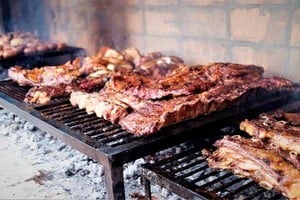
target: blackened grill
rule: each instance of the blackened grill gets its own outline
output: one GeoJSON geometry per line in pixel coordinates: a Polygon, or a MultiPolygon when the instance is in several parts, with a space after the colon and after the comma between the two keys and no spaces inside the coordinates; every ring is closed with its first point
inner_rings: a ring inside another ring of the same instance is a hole
{"type": "Polygon", "coordinates": [[[94,114],[87,114],[85,110],[73,107],[67,99],[57,99],[46,105],[41,106],[24,104],[23,100],[28,89],[19,86],[10,80],[0,82],[0,105],[22,117],[26,120],[34,124],[41,129],[49,133],[90,157],[96,160],[104,166],[107,190],[110,199],[125,199],[123,177],[123,164],[178,144],[192,138],[198,138],[206,135],[198,135],[199,130],[209,130],[216,127],[220,127],[247,116],[255,115],[260,112],[267,111],[283,105],[293,100],[291,93],[287,92],[274,94],[258,101],[250,105],[248,101],[247,107],[243,104],[227,110],[222,111],[166,127],[159,132],[153,135],[145,137],[136,137],[120,128],[120,127],[95,116],[94,114]]]}
{"type": "Polygon", "coordinates": [[[76,47],[70,47],[72,46],[59,50],[51,50],[43,52],[35,52],[28,54],[21,54],[16,56],[3,59],[0,59],[0,66],[3,68],[7,68],[11,66],[18,65],[23,66],[21,67],[29,68],[43,66],[59,65],[64,63],[77,57],[82,57],[86,54],[85,53],[84,49],[76,47]]]}

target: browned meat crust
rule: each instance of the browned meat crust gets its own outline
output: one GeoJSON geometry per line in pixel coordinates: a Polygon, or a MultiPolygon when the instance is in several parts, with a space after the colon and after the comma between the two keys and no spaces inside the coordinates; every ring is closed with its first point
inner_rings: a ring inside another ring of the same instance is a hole
{"type": "Polygon", "coordinates": [[[286,113],[281,110],[276,111],[271,113],[264,113],[259,116],[258,119],[248,120],[247,119],[240,123],[240,129],[244,131],[250,135],[260,139],[267,147],[278,151],[282,156],[291,162],[300,170],[300,129],[299,122],[300,114],[294,113],[286,113]]]}
{"type": "Polygon", "coordinates": [[[280,192],[285,196],[291,199],[300,199],[300,171],[292,165],[287,162],[276,152],[270,150],[266,150],[260,142],[238,136],[225,136],[223,139],[219,140],[214,145],[218,148],[207,159],[210,167],[220,169],[227,169],[240,176],[251,178],[257,182],[263,187],[267,189],[274,189],[280,192]]]}
{"type": "MultiPolygon", "coordinates": [[[[111,122],[120,124],[126,130],[137,135],[145,135],[152,134],[160,130],[161,128],[187,119],[194,118],[200,115],[204,115],[241,103],[252,95],[254,96],[259,91],[263,92],[279,89],[282,84],[281,79],[277,80],[276,78],[267,78],[258,80],[255,82],[250,82],[244,79],[244,83],[238,80],[239,84],[233,81],[231,81],[226,84],[221,84],[214,87],[208,88],[208,90],[203,92],[164,99],[155,100],[138,98],[138,96],[128,94],[128,93],[114,90],[110,87],[106,87],[98,93],[89,94],[84,92],[73,92],[71,95],[71,103],[74,105],[78,105],[82,108],[86,108],[88,112],[95,112],[99,117],[103,117],[111,122]],[[277,81],[279,84],[272,84],[277,81]]],[[[289,83],[281,89],[293,86],[289,83]]]]}
{"type": "Polygon", "coordinates": [[[262,78],[263,69],[261,67],[250,65],[245,66],[236,64],[222,63],[210,64],[212,65],[191,67],[183,65],[177,65],[177,67],[167,73],[162,77],[145,76],[142,74],[134,72],[113,76],[109,81],[107,85],[110,89],[129,95],[137,96],[142,99],[159,99],[167,97],[174,97],[203,92],[214,86],[224,84],[231,84],[233,83],[238,84],[246,81],[253,82],[262,78]]]}
{"type": "Polygon", "coordinates": [[[80,70],[80,62],[81,62],[80,58],[76,58],[75,60],[71,61],[59,66],[46,66],[41,68],[27,69],[23,69],[22,67],[18,66],[11,67],[8,71],[8,77],[19,84],[19,85],[38,86],[53,86],[61,84],[68,84],[79,77],[84,72],[80,70]]]}

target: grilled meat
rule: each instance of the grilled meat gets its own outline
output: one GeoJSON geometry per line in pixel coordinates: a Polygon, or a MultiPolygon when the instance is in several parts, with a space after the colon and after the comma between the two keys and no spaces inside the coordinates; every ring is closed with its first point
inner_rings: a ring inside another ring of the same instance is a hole
{"type": "Polygon", "coordinates": [[[25,85],[34,86],[27,93],[24,101],[30,103],[37,103],[41,104],[48,103],[52,98],[67,96],[73,90],[83,90],[89,92],[94,91],[103,87],[105,83],[113,73],[123,73],[127,71],[130,71],[134,68],[131,62],[125,58],[132,59],[137,59],[141,56],[137,49],[131,48],[124,50],[124,57],[117,51],[107,47],[101,48],[96,56],[86,57],[82,59],[78,58],[59,66],[47,66],[40,68],[35,68],[30,70],[17,66],[10,68],[8,73],[9,77],[20,85],[25,85]]]}
{"type": "Polygon", "coordinates": [[[144,57],[142,57],[141,60],[146,57],[147,58],[148,58],[146,62],[136,66],[135,70],[138,74],[146,76],[152,79],[160,79],[167,75],[180,66],[184,65],[184,61],[180,58],[175,56],[165,56],[160,53],[160,54],[157,53],[159,52],[152,52],[154,53],[150,53],[150,56],[151,54],[158,55],[156,54],[160,55],[159,57],[151,56],[149,57],[149,54],[144,57]],[[155,59],[150,60],[150,58],[154,58],[155,59]]]}
{"type": "Polygon", "coordinates": [[[300,114],[298,113],[288,113],[284,112],[283,115],[284,118],[287,123],[292,125],[295,126],[300,126],[300,114]]]}
{"type": "Polygon", "coordinates": [[[106,70],[104,71],[98,71],[91,74],[88,77],[74,80],[72,83],[68,84],[61,83],[61,84],[53,86],[36,86],[31,88],[26,94],[24,101],[28,103],[46,104],[47,103],[51,101],[49,100],[59,97],[66,97],[74,90],[82,90],[88,92],[92,92],[96,90],[99,91],[105,84],[108,79],[110,71],[106,70]]]}
{"type": "Polygon", "coordinates": [[[205,115],[215,111],[229,107],[243,101],[242,99],[251,98],[251,95],[255,96],[258,90],[264,92],[272,88],[266,83],[271,82],[266,78],[254,83],[219,85],[211,88],[204,92],[173,98],[156,100],[142,99],[136,96],[116,91],[108,87],[106,87],[98,93],[89,94],[85,92],[72,92],[70,100],[73,105],[79,105],[80,108],[85,108],[89,113],[94,112],[99,116],[103,117],[111,122],[120,124],[126,130],[137,135],[142,135],[153,134],[165,126],[202,115],[205,115]],[[268,85],[267,89],[262,87],[268,85]],[[114,113],[109,115],[106,113],[114,113]],[[98,104],[102,105],[97,107],[98,104]]]}
{"type": "Polygon", "coordinates": [[[61,84],[68,84],[84,73],[80,69],[80,62],[81,62],[80,58],[76,58],[75,60],[71,61],[59,66],[46,66],[41,68],[27,69],[23,69],[22,67],[18,66],[11,67],[8,71],[8,77],[22,86],[28,85],[29,86],[53,86],[61,84]]]}
{"type": "MultiPolygon", "coordinates": [[[[74,80],[79,78],[79,77],[88,75],[92,73],[100,70],[121,71],[128,70],[130,71],[134,68],[130,62],[130,60],[126,60],[122,54],[115,50],[108,47],[102,47],[99,51],[96,56],[87,57],[83,58],[77,58],[62,65],[56,66],[47,66],[39,68],[29,69],[24,69],[20,66],[16,66],[12,67],[8,70],[8,76],[14,81],[23,86],[25,85],[32,86],[53,86],[61,84],[70,84],[74,80]]],[[[123,51],[128,53],[129,55],[130,51],[132,55],[137,57],[133,59],[138,59],[140,53],[136,50],[128,49],[123,51]]]]}
{"type": "Polygon", "coordinates": [[[125,96],[119,99],[121,99],[131,106],[132,112],[122,119],[119,123],[122,127],[132,133],[139,135],[146,135],[155,133],[163,127],[202,115],[206,115],[238,104],[243,102],[247,99],[253,99],[257,98],[257,93],[264,94],[266,91],[271,92],[273,91],[262,87],[265,79],[264,79],[255,83],[247,84],[243,84],[221,85],[210,88],[208,91],[197,94],[193,94],[159,101],[139,101],[143,103],[136,103],[136,101],[130,102],[134,98],[125,96]]]}
{"type": "Polygon", "coordinates": [[[67,89],[68,85],[66,84],[58,84],[60,85],[50,86],[37,86],[30,88],[25,97],[24,102],[28,103],[32,103],[45,104],[49,102],[50,102],[50,100],[56,97],[63,97],[68,95],[69,93],[69,91],[67,89]]]}
{"type": "Polygon", "coordinates": [[[77,106],[82,109],[82,108],[86,109],[87,113],[94,113],[99,117],[101,117],[112,122],[113,123],[118,123],[120,119],[124,118],[128,113],[129,106],[125,103],[119,100],[114,98],[114,96],[110,96],[100,91],[100,93],[90,93],[79,91],[73,91],[70,96],[70,101],[73,106],[77,106]]]}
{"type": "Polygon", "coordinates": [[[264,113],[259,116],[258,119],[249,120],[245,120],[240,123],[240,129],[244,131],[250,135],[260,139],[263,144],[268,148],[276,151],[283,157],[287,160],[291,162],[296,167],[300,170],[300,156],[299,152],[300,140],[300,129],[299,124],[300,114],[294,113],[287,113],[280,110],[270,113],[264,113]]]}
{"type": "Polygon", "coordinates": [[[291,120],[298,119],[300,115],[299,114],[285,113],[280,110],[273,113],[264,113],[260,115],[258,119],[248,120],[244,120],[240,125],[240,129],[246,132],[250,135],[261,139],[285,151],[290,151],[300,155],[300,126],[294,126],[293,124],[298,123],[291,120]],[[293,118],[290,117],[293,116],[293,118]]]}
{"type": "Polygon", "coordinates": [[[266,150],[263,145],[259,141],[243,138],[239,136],[225,136],[223,139],[219,140],[215,143],[217,150],[212,153],[208,158],[208,163],[211,168],[231,170],[231,171],[239,176],[251,178],[255,181],[259,183],[259,185],[267,189],[274,189],[280,192],[285,196],[291,199],[300,199],[300,171],[292,165],[287,162],[276,152],[270,150],[266,150]]]}
{"type": "Polygon", "coordinates": [[[112,76],[107,85],[110,89],[129,95],[137,96],[142,99],[159,99],[169,97],[174,97],[203,92],[214,86],[224,84],[232,84],[233,82],[236,84],[242,83],[246,80],[253,82],[262,78],[263,69],[260,67],[251,65],[247,66],[237,65],[239,64],[217,63],[206,66],[189,67],[182,65],[177,65],[177,67],[158,79],[155,77],[142,75],[134,72],[117,76],[112,76]]]}
{"type": "Polygon", "coordinates": [[[0,59],[4,58],[5,59],[11,57],[20,55],[25,54],[30,54],[39,52],[43,52],[51,50],[60,50],[68,46],[64,43],[59,43],[47,42],[40,40],[37,36],[32,33],[28,32],[9,32],[11,33],[1,34],[0,37],[0,59]]]}

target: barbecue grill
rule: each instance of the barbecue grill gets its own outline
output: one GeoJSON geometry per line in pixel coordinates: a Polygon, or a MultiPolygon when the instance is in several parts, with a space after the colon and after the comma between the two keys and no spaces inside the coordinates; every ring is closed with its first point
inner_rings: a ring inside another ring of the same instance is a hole
{"type": "Polygon", "coordinates": [[[189,139],[196,138],[203,138],[208,135],[199,133],[204,130],[207,131],[217,127],[222,127],[233,122],[242,119],[246,116],[255,116],[260,112],[271,110],[281,106],[296,99],[292,92],[279,92],[268,95],[258,99],[251,103],[248,100],[247,104],[241,104],[223,111],[216,112],[209,115],[189,120],[163,128],[161,131],[153,135],[141,137],[137,137],[125,131],[118,126],[98,117],[94,114],[87,114],[84,109],[75,108],[69,102],[67,98],[62,98],[56,99],[45,105],[30,105],[23,102],[25,95],[29,88],[19,86],[10,80],[0,81],[0,105],[11,111],[45,131],[97,161],[104,166],[106,183],[109,199],[124,199],[123,164],[156,152],[169,147],[179,144],[189,139]]]}
{"type": "Polygon", "coordinates": [[[44,52],[35,52],[28,54],[21,54],[17,56],[7,58],[3,59],[0,59],[0,66],[4,68],[7,68],[14,65],[19,65],[26,68],[37,67],[42,66],[59,65],[64,63],[77,57],[82,57],[86,54],[85,53],[84,49],[76,47],[66,47],[66,48],[59,50],[51,50],[44,52]]]}
{"type": "MultiPolygon", "coordinates": [[[[240,178],[226,170],[214,170],[209,167],[205,158],[201,152],[204,149],[208,149],[213,150],[213,144],[216,140],[220,139],[225,135],[241,135],[247,137],[247,134],[239,130],[239,123],[233,122],[232,125],[218,129],[209,131],[205,130],[198,133],[199,134],[205,135],[205,137],[195,140],[183,143],[171,148],[180,148],[184,150],[179,153],[167,158],[164,158],[150,164],[144,164],[142,167],[142,178],[144,183],[146,199],[151,199],[151,183],[157,184],[187,199],[287,199],[273,190],[269,191],[262,188],[256,183],[253,180],[245,178],[240,178]]],[[[291,112],[300,112],[300,101],[296,101],[282,108],[283,110],[291,112]]]]}

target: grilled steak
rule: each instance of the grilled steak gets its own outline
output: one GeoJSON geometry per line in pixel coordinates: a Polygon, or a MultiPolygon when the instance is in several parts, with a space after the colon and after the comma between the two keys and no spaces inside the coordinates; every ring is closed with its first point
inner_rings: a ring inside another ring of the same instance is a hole
{"type": "MultiPolygon", "coordinates": [[[[300,127],[292,125],[291,118],[287,119],[284,117],[292,115],[288,113],[285,114],[283,111],[278,111],[273,113],[264,113],[260,115],[258,119],[248,120],[244,120],[240,125],[240,129],[246,132],[250,135],[255,137],[260,138],[283,150],[286,150],[294,152],[297,154],[300,154],[300,127]]],[[[297,116],[295,113],[293,116],[297,116]]]]}
{"type": "Polygon", "coordinates": [[[258,119],[248,120],[244,120],[240,125],[240,129],[244,131],[250,135],[260,139],[265,144],[266,148],[275,150],[283,157],[295,165],[300,170],[300,131],[299,122],[300,114],[294,113],[286,113],[281,110],[276,111],[271,113],[264,113],[260,115],[258,119]]]}
{"type": "Polygon", "coordinates": [[[8,77],[19,84],[20,85],[25,86],[23,85],[34,86],[43,86],[41,85],[53,86],[61,84],[68,84],[70,83],[81,75],[82,75],[83,71],[80,70],[80,64],[81,60],[78,58],[74,59],[76,60],[71,61],[59,66],[46,66],[41,68],[27,69],[23,69],[22,67],[18,66],[11,67],[8,71],[8,77]]]}
{"type": "Polygon", "coordinates": [[[142,74],[134,72],[112,77],[107,84],[108,87],[115,91],[125,93],[123,94],[136,96],[142,99],[159,99],[169,97],[174,97],[203,92],[214,86],[224,84],[231,84],[232,81],[237,84],[245,82],[245,80],[252,82],[262,78],[263,68],[251,65],[245,66],[236,64],[222,63],[216,63],[211,65],[203,66],[190,67],[182,65],[178,65],[167,73],[162,77],[157,78],[157,76],[146,76],[142,74]]]}
{"type": "MultiPolygon", "coordinates": [[[[257,93],[263,94],[267,91],[271,92],[269,85],[268,89],[261,87],[265,85],[267,78],[257,82],[243,85],[242,84],[220,85],[212,88],[205,92],[183,96],[166,100],[156,101],[141,101],[145,103],[131,103],[130,100],[125,102],[132,107],[132,112],[119,122],[122,127],[132,133],[139,135],[153,134],[163,127],[202,115],[206,115],[216,111],[218,111],[246,101],[246,99],[253,99],[257,98],[257,93]],[[139,107],[133,106],[131,105],[139,105],[139,107]]],[[[124,96],[121,100],[129,99],[124,96]]]]}
{"type": "MultiPolygon", "coordinates": [[[[73,105],[79,105],[80,108],[86,108],[87,112],[95,112],[99,116],[103,117],[111,122],[120,124],[125,129],[132,133],[139,135],[145,135],[154,133],[161,129],[162,127],[188,119],[203,115],[229,107],[243,101],[242,99],[256,98],[258,91],[262,94],[267,91],[271,91],[278,88],[274,85],[270,83],[272,78],[265,78],[253,83],[237,84],[231,83],[233,84],[219,85],[211,88],[207,91],[200,93],[192,94],[184,96],[180,96],[175,98],[155,100],[143,99],[133,95],[128,95],[125,93],[115,91],[108,87],[104,88],[98,93],[89,94],[85,92],[72,92],[70,100],[73,105]]],[[[286,85],[286,87],[290,87],[290,85],[286,85]]]]}
{"type": "Polygon", "coordinates": [[[105,84],[109,77],[112,72],[108,70],[102,69],[104,70],[99,70],[95,72],[84,78],[76,79],[74,80],[69,84],[62,83],[57,85],[51,86],[36,86],[31,88],[26,94],[24,101],[28,103],[34,103],[43,104],[48,103],[51,99],[59,97],[65,97],[69,95],[73,90],[83,90],[87,92],[91,92],[97,90],[99,91],[105,84]]]}
{"type": "Polygon", "coordinates": [[[259,141],[243,138],[239,136],[225,136],[223,139],[219,140],[215,143],[217,150],[212,153],[208,158],[208,165],[212,168],[229,170],[238,175],[244,177],[248,177],[259,183],[263,187],[267,189],[274,189],[280,192],[285,196],[291,199],[300,199],[300,171],[292,165],[287,162],[276,152],[270,150],[266,150],[263,145],[259,141]]]}

